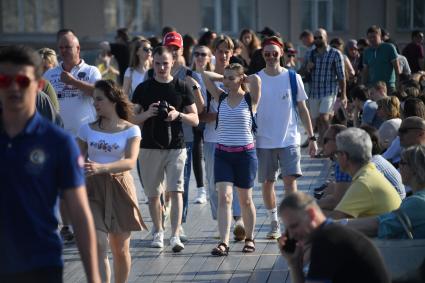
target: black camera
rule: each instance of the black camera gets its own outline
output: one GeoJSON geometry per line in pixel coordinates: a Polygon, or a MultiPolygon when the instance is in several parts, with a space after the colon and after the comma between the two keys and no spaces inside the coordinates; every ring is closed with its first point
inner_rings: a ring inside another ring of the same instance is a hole
{"type": "Polygon", "coordinates": [[[167,101],[161,100],[159,103],[158,107],[157,105],[158,113],[157,117],[162,120],[165,120],[168,116],[169,111],[170,109],[170,105],[167,101]]]}

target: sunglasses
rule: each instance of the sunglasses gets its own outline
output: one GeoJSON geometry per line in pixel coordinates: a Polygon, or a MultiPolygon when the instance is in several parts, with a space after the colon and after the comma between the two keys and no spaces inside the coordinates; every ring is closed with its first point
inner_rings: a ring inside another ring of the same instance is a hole
{"type": "Polygon", "coordinates": [[[144,47],[142,48],[144,52],[149,53],[147,52],[152,52],[153,50],[153,48],[144,47]]]}
{"type": "Polygon", "coordinates": [[[323,37],[321,36],[314,36],[315,41],[317,39],[323,39],[323,37]]]}
{"type": "Polygon", "coordinates": [[[400,136],[401,135],[406,133],[410,130],[422,130],[422,128],[414,127],[409,127],[411,128],[405,127],[407,128],[399,128],[398,132],[400,136]]]}
{"type": "Polygon", "coordinates": [[[205,53],[199,52],[194,52],[194,56],[197,57],[202,56],[200,57],[205,57],[209,54],[205,53]]]}
{"type": "Polygon", "coordinates": [[[264,56],[267,58],[272,57],[276,58],[279,57],[279,52],[275,51],[271,52],[264,52],[264,56]]]}
{"type": "Polygon", "coordinates": [[[10,87],[13,81],[14,81],[18,84],[20,88],[27,88],[30,84],[31,81],[30,78],[24,75],[19,75],[11,76],[3,74],[0,74],[0,88],[6,88],[10,87]]]}

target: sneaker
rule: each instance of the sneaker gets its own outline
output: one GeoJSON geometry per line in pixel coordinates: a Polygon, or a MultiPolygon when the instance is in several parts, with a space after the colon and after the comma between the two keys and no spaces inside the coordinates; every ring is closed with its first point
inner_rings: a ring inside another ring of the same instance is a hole
{"type": "Polygon", "coordinates": [[[158,232],[154,233],[153,239],[151,243],[151,247],[156,248],[163,248],[164,244],[163,243],[164,234],[161,230],[161,232],[158,232]]]}
{"type": "Polygon", "coordinates": [[[202,188],[198,188],[197,197],[195,199],[194,203],[197,204],[202,204],[206,203],[207,200],[206,195],[206,191],[204,187],[200,187],[202,188]]]}
{"type": "Polygon", "coordinates": [[[64,243],[67,244],[73,243],[75,240],[74,234],[72,232],[69,227],[70,226],[63,226],[60,232],[60,234],[64,243]]]}
{"type": "Polygon", "coordinates": [[[187,242],[188,238],[184,231],[183,227],[184,226],[180,225],[180,235],[179,233],[180,241],[183,242],[187,242]]]}
{"type": "Polygon", "coordinates": [[[173,252],[179,252],[183,250],[184,248],[184,246],[180,239],[180,237],[174,236],[170,238],[170,243],[173,252]]]}
{"type": "Polygon", "coordinates": [[[234,239],[236,241],[242,241],[245,239],[246,235],[246,234],[242,220],[238,220],[235,222],[234,231],[233,229],[234,239]]]}
{"type": "Polygon", "coordinates": [[[280,237],[281,236],[280,225],[278,221],[272,221],[271,224],[271,228],[269,232],[267,233],[266,238],[269,239],[276,239],[280,237]]]}

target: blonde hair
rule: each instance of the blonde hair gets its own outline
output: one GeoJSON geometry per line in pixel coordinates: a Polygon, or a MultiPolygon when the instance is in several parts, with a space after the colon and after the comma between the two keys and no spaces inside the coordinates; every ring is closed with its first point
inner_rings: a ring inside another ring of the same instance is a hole
{"type": "Polygon", "coordinates": [[[137,51],[141,48],[142,48],[144,44],[148,44],[151,45],[150,41],[145,39],[140,39],[142,40],[136,40],[133,42],[132,43],[130,49],[130,58],[129,67],[132,68],[137,68],[141,62],[139,56],[137,55],[137,51]]]}
{"type": "Polygon", "coordinates": [[[386,82],[380,81],[378,81],[378,83],[377,81],[373,87],[374,89],[378,91],[382,91],[386,93],[385,94],[387,93],[387,87],[385,83],[386,82]]]}
{"type": "MultiPolygon", "coordinates": [[[[204,45],[196,45],[193,49],[193,53],[192,53],[193,55],[195,51],[201,48],[203,48],[207,49],[207,51],[209,58],[209,62],[207,62],[205,71],[213,71],[214,69],[214,67],[211,61],[211,57],[212,55],[211,51],[209,47],[204,45]]],[[[193,61],[191,70],[196,70],[196,66],[194,60],[191,61],[193,61]]]]}
{"type": "Polygon", "coordinates": [[[42,48],[38,50],[38,52],[41,57],[43,61],[44,62],[54,66],[53,67],[57,66],[58,64],[56,52],[52,49],[48,48],[42,48]]]}
{"type": "Polygon", "coordinates": [[[390,97],[385,97],[377,101],[378,108],[382,108],[386,115],[387,115],[388,119],[400,118],[400,103],[399,99],[395,96],[388,96],[390,97]]]}
{"type": "Polygon", "coordinates": [[[214,52],[216,51],[220,44],[221,45],[222,43],[226,43],[225,44],[228,49],[233,51],[234,47],[234,45],[232,40],[229,36],[225,35],[220,35],[214,40],[213,44],[213,48],[214,52]]]}

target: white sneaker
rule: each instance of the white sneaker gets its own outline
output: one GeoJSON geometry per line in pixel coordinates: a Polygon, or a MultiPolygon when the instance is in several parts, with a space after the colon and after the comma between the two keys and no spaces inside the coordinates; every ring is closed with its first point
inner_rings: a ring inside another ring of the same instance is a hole
{"type": "Polygon", "coordinates": [[[184,246],[180,239],[180,237],[174,236],[170,238],[170,243],[173,252],[179,252],[183,250],[184,248],[184,246]]]}
{"type": "Polygon", "coordinates": [[[184,226],[180,225],[180,232],[179,234],[181,242],[187,242],[188,238],[184,231],[183,227],[184,226]]]}
{"type": "Polygon", "coordinates": [[[204,187],[199,187],[201,188],[198,188],[197,196],[194,201],[195,204],[202,204],[206,203],[207,200],[206,195],[206,191],[204,187]]]}
{"type": "Polygon", "coordinates": [[[152,242],[151,243],[151,247],[156,248],[163,248],[164,244],[163,245],[164,234],[161,230],[161,232],[158,232],[154,233],[152,242]]]}

